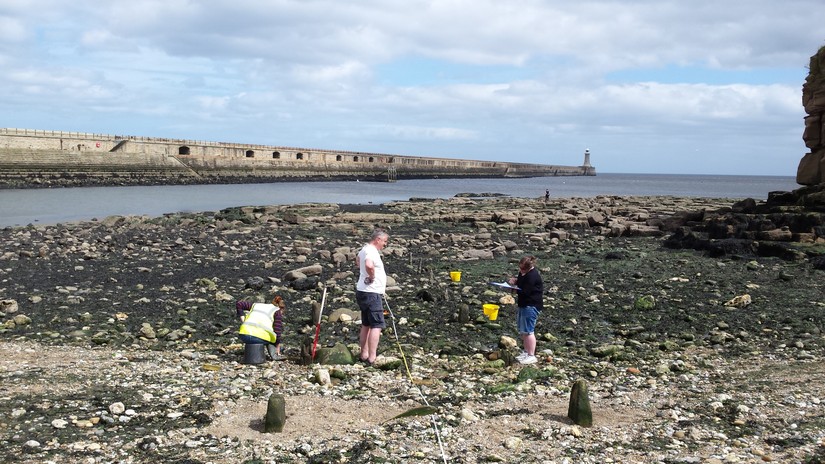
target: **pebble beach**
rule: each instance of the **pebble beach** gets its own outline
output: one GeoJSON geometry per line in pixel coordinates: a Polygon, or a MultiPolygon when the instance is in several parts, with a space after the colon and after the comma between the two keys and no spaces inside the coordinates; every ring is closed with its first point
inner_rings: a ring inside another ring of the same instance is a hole
{"type": "Polygon", "coordinates": [[[377,205],[306,204],[233,208],[207,213],[107,217],[94,221],[0,229],[0,443],[3,462],[151,463],[513,462],[528,463],[825,463],[825,383],[824,350],[825,274],[802,259],[733,255],[710,257],[699,251],[664,248],[672,217],[678,212],[730,208],[732,199],[600,196],[589,198],[526,199],[488,194],[467,194],[448,199],[414,199],[377,205]],[[383,333],[377,365],[301,363],[301,345],[316,332],[311,313],[324,301],[319,346],[358,355],[355,254],[376,226],[391,234],[383,258],[391,280],[386,296],[392,325],[383,333]],[[235,301],[244,298],[268,300],[277,293],[287,301],[284,344],[287,359],[246,366],[236,334],[235,301]],[[510,361],[518,350],[513,295],[488,283],[505,281],[525,254],[535,255],[545,283],[545,306],[536,329],[539,363],[527,367],[510,361]],[[593,413],[593,426],[578,426],[567,416],[571,385],[584,379],[593,413]],[[263,433],[263,418],[270,395],[284,395],[288,420],[282,433],[263,433]],[[484,303],[501,306],[496,321],[482,314],[484,303]],[[430,414],[404,414],[426,405],[433,407],[430,414]],[[450,271],[461,271],[460,281],[451,280],[450,271]]]}

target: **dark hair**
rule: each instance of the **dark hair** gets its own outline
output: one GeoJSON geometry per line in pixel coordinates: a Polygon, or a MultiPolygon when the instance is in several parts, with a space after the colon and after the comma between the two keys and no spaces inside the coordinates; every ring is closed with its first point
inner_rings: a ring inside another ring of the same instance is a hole
{"type": "Polygon", "coordinates": [[[536,261],[537,261],[536,257],[532,255],[527,255],[529,256],[524,256],[519,262],[519,269],[528,269],[534,267],[535,267],[536,261]]]}

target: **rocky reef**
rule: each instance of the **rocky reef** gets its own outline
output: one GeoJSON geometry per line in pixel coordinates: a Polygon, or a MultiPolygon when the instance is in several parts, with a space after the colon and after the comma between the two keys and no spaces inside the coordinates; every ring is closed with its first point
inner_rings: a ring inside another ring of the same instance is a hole
{"type": "Polygon", "coordinates": [[[685,211],[733,210],[731,200],[654,197],[608,197],[542,200],[469,195],[446,200],[416,200],[373,206],[323,204],[232,208],[212,213],[103,218],[92,222],[0,229],[0,387],[0,458],[5,462],[357,463],[594,462],[678,463],[767,462],[821,462],[825,457],[825,377],[822,372],[825,278],[807,261],[744,253],[714,255],[662,247],[668,229],[686,223],[685,211]],[[376,225],[391,233],[383,258],[391,277],[387,295],[388,321],[375,367],[352,364],[352,355],[331,364],[302,364],[301,345],[314,334],[313,314],[327,291],[319,347],[357,354],[359,325],[354,297],[356,252],[376,225]],[[239,298],[270,298],[277,293],[287,300],[283,360],[245,366],[233,306],[239,298]],[[546,284],[545,306],[536,328],[539,363],[526,367],[512,361],[518,349],[513,295],[488,284],[514,274],[519,257],[534,254],[546,284]],[[582,428],[566,417],[572,384],[586,381],[594,425],[582,428]],[[264,434],[263,417],[271,394],[284,395],[287,418],[283,433],[264,434]],[[501,305],[497,321],[482,315],[485,302],[501,305]],[[457,283],[448,274],[463,271],[457,283]]]}
{"type": "Polygon", "coordinates": [[[674,232],[663,244],[671,248],[686,248],[706,251],[712,256],[730,255],[735,256],[774,256],[789,260],[809,260],[816,269],[825,269],[825,184],[798,189],[792,192],[772,192],[766,202],[747,199],[734,203],[728,208],[687,212],[681,212],[670,219],[668,228],[674,232]]]}

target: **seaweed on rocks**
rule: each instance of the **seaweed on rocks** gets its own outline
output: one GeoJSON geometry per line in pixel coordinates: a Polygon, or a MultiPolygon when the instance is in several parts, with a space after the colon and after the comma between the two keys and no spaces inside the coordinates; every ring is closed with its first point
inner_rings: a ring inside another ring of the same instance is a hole
{"type": "Polygon", "coordinates": [[[0,397],[1,459],[14,463],[92,457],[101,461],[282,462],[368,461],[415,462],[440,460],[428,419],[407,417],[382,426],[384,420],[421,405],[421,392],[438,410],[448,453],[472,463],[519,449],[519,440],[539,455],[560,461],[574,452],[593,461],[661,462],[676,456],[731,454],[744,461],[757,449],[779,461],[816,455],[825,400],[819,392],[825,385],[820,366],[825,344],[823,318],[825,286],[814,255],[754,254],[746,241],[716,255],[665,245],[668,241],[647,228],[652,221],[668,228],[675,211],[730,206],[723,200],[608,198],[539,200],[502,198],[433,200],[354,208],[346,205],[265,206],[238,208],[212,214],[106,218],[87,223],[2,229],[0,263],[0,397]],[[315,330],[307,322],[326,287],[327,304],[321,329],[321,345],[357,348],[359,328],[354,320],[355,254],[376,225],[391,232],[383,258],[391,279],[386,298],[394,314],[379,347],[385,368],[356,365],[326,366],[298,364],[300,341],[315,330]],[[283,345],[288,360],[258,367],[241,365],[242,347],[236,337],[235,300],[270,296],[277,293],[288,302],[283,345]],[[545,282],[545,307],[536,326],[538,365],[528,371],[511,361],[518,346],[512,295],[488,284],[514,274],[519,257],[534,254],[545,282]],[[269,441],[256,430],[255,406],[274,391],[285,394],[297,412],[287,420],[303,428],[269,441]],[[570,385],[580,377],[589,380],[595,428],[584,433],[563,421],[570,385]],[[486,302],[501,305],[498,320],[490,321],[481,311],[486,302]],[[293,271],[310,267],[319,271],[296,285],[293,271]],[[330,385],[318,384],[315,370],[329,367],[330,385]],[[401,349],[409,362],[409,376],[399,359],[401,349]],[[793,446],[774,448],[765,437],[793,446]],[[448,277],[456,269],[462,272],[460,282],[448,277]],[[744,294],[742,306],[726,305],[744,294]]]}

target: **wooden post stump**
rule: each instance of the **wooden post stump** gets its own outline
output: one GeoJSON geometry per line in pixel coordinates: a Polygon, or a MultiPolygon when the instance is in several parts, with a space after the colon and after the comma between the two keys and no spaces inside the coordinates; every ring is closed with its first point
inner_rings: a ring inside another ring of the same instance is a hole
{"type": "Polygon", "coordinates": [[[285,407],[285,400],[283,395],[273,394],[269,397],[265,421],[264,433],[270,433],[274,432],[278,433],[282,432],[284,427],[286,418],[285,407]]]}
{"type": "Polygon", "coordinates": [[[469,305],[465,304],[460,304],[458,311],[458,321],[461,323],[468,323],[470,320],[470,310],[469,305]]]}
{"type": "Polygon", "coordinates": [[[311,316],[311,323],[313,326],[318,323],[322,313],[321,312],[321,304],[313,301],[312,303],[311,316]]]}
{"type": "Polygon", "coordinates": [[[299,362],[302,365],[309,365],[313,363],[312,354],[312,348],[314,340],[314,335],[308,335],[305,335],[301,343],[300,359],[299,362]]]}
{"type": "Polygon", "coordinates": [[[588,392],[586,383],[583,379],[579,379],[572,386],[568,410],[568,417],[577,425],[588,427],[592,425],[592,411],[589,403],[588,392]]]}

